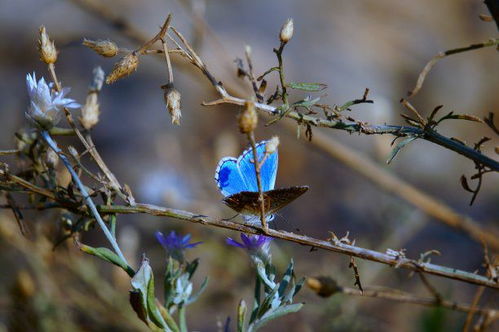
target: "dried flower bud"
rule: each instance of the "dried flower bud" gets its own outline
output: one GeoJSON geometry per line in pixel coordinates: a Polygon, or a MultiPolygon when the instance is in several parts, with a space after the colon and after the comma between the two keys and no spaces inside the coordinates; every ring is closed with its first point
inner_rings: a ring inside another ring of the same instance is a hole
{"type": "Polygon", "coordinates": [[[265,152],[266,154],[270,154],[274,153],[277,149],[280,142],[278,136],[274,136],[266,143],[265,152]]]}
{"type": "Polygon", "coordinates": [[[251,46],[247,45],[245,45],[245,54],[247,57],[251,57],[252,53],[252,49],[251,46]]]}
{"type": "Polygon", "coordinates": [[[57,60],[57,51],[54,42],[50,40],[45,27],[41,26],[39,29],[39,34],[40,36],[38,41],[39,45],[39,50],[40,58],[44,63],[49,64],[54,64],[57,60]]]}
{"type": "Polygon", "coordinates": [[[238,120],[240,132],[246,134],[251,132],[255,130],[257,126],[258,121],[258,117],[256,112],[255,107],[253,102],[247,101],[245,104],[245,109],[240,115],[238,120]]]}
{"type": "Polygon", "coordinates": [[[52,149],[48,149],[45,158],[45,162],[49,168],[54,169],[55,169],[58,163],[59,159],[59,157],[56,152],[55,153],[52,149]]]}
{"type": "Polygon", "coordinates": [[[82,107],[80,121],[83,127],[88,130],[92,128],[98,123],[99,119],[100,112],[97,94],[96,93],[92,93],[87,96],[85,105],[82,107]]]}
{"type": "Polygon", "coordinates": [[[180,125],[181,112],[180,103],[181,99],[181,95],[179,91],[174,88],[173,84],[168,84],[162,87],[165,91],[164,94],[164,98],[166,105],[167,109],[171,116],[172,124],[180,125]]]}
{"type": "Polygon", "coordinates": [[[293,20],[290,18],[288,18],[281,28],[279,37],[281,42],[283,43],[287,43],[293,36],[294,28],[293,24],[293,20]]]}
{"type": "Polygon", "coordinates": [[[98,93],[101,89],[103,84],[104,78],[104,72],[101,67],[96,67],[93,71],[93,78],[92,82],[89,87],[89,92],[87,96],[85,104],[81,110],[81,115],[82,115],[79,119],[82,125],[85,129],[89,130],[95,126],[99,122],[100,108],[98,101],[98,93]]]}
{"type": "Polygon", "coordinates": [[[82,44],[88,47],[93,50],[98,54],[105,57],[113,57],[117,55],[119,50],[117,44],[112,41],[108,40],[99,40],[95,41],[86,39],[84,39],[82,44]]]}
{"type": "Polygon", "coordinates": [[[309,277],[306,282],[307,286],[314,291],[318,295],[322,297],[328,297],[342,290],[333,279],[329,277],[317,277],[315,278],[309,277]]]}
{"type": "Polygon", "coordinates": [[[139,57],[133,52],[128,54],[119,60],[114,66],[112,72],[108,75],[106,79],[106,83],[109,84],[113,83],[118,80],[129,75],[137,69],[139,62],[139,57]]]}

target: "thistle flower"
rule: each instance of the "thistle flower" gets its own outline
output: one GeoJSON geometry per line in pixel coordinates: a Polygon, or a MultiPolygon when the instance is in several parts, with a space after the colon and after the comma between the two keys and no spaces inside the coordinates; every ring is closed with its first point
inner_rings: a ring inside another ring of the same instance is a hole
{"type": "Polygon", "coordinates": [[[183,261],[183,250],[193,248],[202,243],[202,242],[189,243],[191,238],[191,234],[189,234],[182,236],[177,235],[175,231],[171,231],[166,237],[162,232],[156,231],[155,235],[158,241],[167,251],[168,255],[179,261],[183,261]]]}
{"type": "Polygon", "coordinates": [[[61,117],[63,108],[78,108],[82,107],[72,99],[68,98],[63,98],[70,92],[70,88],[64,88],[59,92],[52,90],[53,83],[47,84],[43,77],[37,82],[35,72],[33,75],[27,74],[26,79],[28,92],[30,100],[30,104],[26,113],[27,118],[33,121],[45,129],[49,129],[58,123],[61,117]]]}
{"type": "Polygon", "coordinates": [[[261,253],[265,253],[265,256],[269,256],[270,243],[272,238],[267,236],[261,235],[247,235],[241,232],[240,236],[243,243],[233,240],[232,238],[226,238],[226,244],[236,247],[244,249],[248,251],[250,255],[261,253]]]}

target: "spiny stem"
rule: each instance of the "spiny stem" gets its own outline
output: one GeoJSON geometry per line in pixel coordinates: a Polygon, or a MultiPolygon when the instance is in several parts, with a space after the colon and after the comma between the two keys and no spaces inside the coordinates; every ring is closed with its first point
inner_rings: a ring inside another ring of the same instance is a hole
{"type": "Polygon", "coordinates": [[[98,224],[104,233],[106,237],[112,246],[117,255],[128,265],[127,261],[120,249],[118,244],[113,236],[105,224],[100,215],[95,205],[89,195],[83,184],[74,170],[71,164],[67,158],[59,148],[56,143],[51,137],[48,132],[43,130],[40,133],[42,137],[49,146],[59,157],[71,175],[74,181],[82,195],[87,205],[98,224]]]}

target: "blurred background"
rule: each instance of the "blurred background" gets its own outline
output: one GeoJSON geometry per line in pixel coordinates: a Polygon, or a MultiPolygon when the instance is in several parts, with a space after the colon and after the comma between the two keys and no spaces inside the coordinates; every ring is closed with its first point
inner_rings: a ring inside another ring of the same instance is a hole
{"type": "MultiPolygon", "coordinates": [[[[169,12],[174,13],[173,25],[191,41],[209,68],[225,86],[243,96],[251,96],[250,84],[236,77],[235,57],[243,58],[245,45],[251,46],[256,75],[277,64],[272,48],[278,46],[279,29],[288,17],[293,17],[295,33],[284,54],[288,80],[328,84],[322,103],[338,104],[361,97],[366,87],[375,103],[355,107],[350,116],[371,123],[403,124],[399,115],[404,110],[398,101],[412,89],[423,66],[438,51],[465,46],[497,36],[497,26],[479,20],[479,14],[490,14],[481,0],[430,1],[388,0],[333,1],[149,0],[93,0],[138,29],[144,36],[153,37],[169,12]]],[[[192,211],[215,217],[229,217],[234,214],[222,204],[213,176],[219,158],[239,155],[246,146],[246,138],[237,131],[237,107],[202,107],[201,102],[218,98],[206,78],[174,56],[175,87],[182,93],[182,126],[173,126],[164,105],[161,85],[165,84],[167,72],[163,59],[152,56],[143,58],[136,74],[104,87],[100,96],[101,120],[93,132],[93,140],[107,164],[121,182],[130,185],[137,201],[192,211]]],[[[407,248],[407,256],[417,258],[420,253],[434,248],[443,254],[431,262],[471,271],[482,269],[483,247],[474,240],[428,216],[399,197],[385,191],[303,138],[296,138],[296,132],[279,123],[269,127],[259,126],[257,140],[280,136],[278,186],[310,185],[308,193],[281,211],[273,226],[325,239],[331,230],[340,236],[348,232],[357,245],[384,252],[388,248],[407,248]]],[[[25,213],[30,235],[25,239],[20,233],[10,210],[1,210],[0,221],[0,331],[74,331],[146,330],[128,304],[129,278],[122,272],[78,251],[70,241],[52,250],[60,212],[25,213]]],[[[39,25],[45,25],[60,51],[56,68],[63,85],[72,87],[71,97],[83,104],[95,65],[109,72],[115,60],[102,58],[80,44],[83,38],[110,39],[131,50],[138,47],[105,21],[85,9],[87,1],[3,0],[0,4],[0,149],[15,148],[14,133],[25,126],[24,112],[28,101],[24,79],[27,72],[48,76],[36,50],[39,25]]],[[[255,273],[243,251],[224,245],[225,236],[238,237],[235,233],[174,220],[143,215],[131,215],[118,217],[119,241],[135,267],[144,252],[150,258],[158,279],[162,275],[166,255],[154,237],[154,231],[192,233],[194,241],[205,242],[188,253],[189,258],[201,257],[197,286],[206,274],[211,282],[200,300],[187,310],[190,330],[218,331],[228,315],[234,318],[240,297],[250,303],[255,273]]],[[[473,175],[474,164],[457,154],[419,139],[408,146],[387,166],[390,138],[355,135],[328,129],[315,129],[348,146],[351,151],[365,155],[390,172],[483,225],[496,228],[499,215],[499,176],[489,173],[474,206],[469,206],[470,194],[461,189],[460,174],[473,175]]],[[[442,331],[461,330],[466,314],[374,299],[338,295],[325,299],[304,288],[296,300],[306,302],[304,309],[270,324],[265,330],[314,331],[442,331]]],[[[436,64],[420,93],[411,102],[425,115],[442,103],[445,110],[482,117],[493,111],[497,118],[499,70],[496,49],[488,48],[449,57],[436,64]]],[[[272,256],[282,271],[291,257],[295,257],[297,276],[329,275],[345,286],[353,286],[354,281],[347,257],[275,240],[272,256]]],[[[386,286],[430,297],[419,278],[411,278],[408,272],[357,260],[364,286],[386,286]]],[[[441,133],[473,144],[483,136],[495,137],[491,129],[481,124],[450,120],[439,128],[441,133]]],[[[447,298],[470,303],[477,287],[430,276],[431,283],[447,298]]],[[[100,230],[94,229],[82,235],[83,244],[106,245],[100,230]]],[[[486,289],[481,304],[493,307],[498,303],[494,293],[486,289]]],[[[490,156],[498,142],[497,137],[483,150],[490,156]]],[[[270,76],[268,94],[275,89],[276,77],[270,76]]],[[[76,139],[64,138],[61,143],[78,145],[76,139]]],[[[305,95],[296,91],[290,98],[297,101],[305,95]]]]}

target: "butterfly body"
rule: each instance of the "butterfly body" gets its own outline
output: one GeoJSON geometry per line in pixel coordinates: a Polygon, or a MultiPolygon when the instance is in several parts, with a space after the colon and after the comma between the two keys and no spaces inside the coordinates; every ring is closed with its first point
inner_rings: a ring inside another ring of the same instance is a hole
{"type": "MultiPolygon", "coordinates": [[[[259,196],[253,151],[250,147],[242,153],[237,159],[232,157],[226,157],[220,160],[215,175],[215,179],[222,194],[225,196],[224,203],[231,208],[242,215],[247,222],[254,223],[259,222],[261,204],[259,200],[259,196]]],[[[308,186],[299,186],[274,189],[277,172],[278,160],[278,155],[277,150],[271,153],[266,153],[266,141],[256,144],[257,162],[261,164],[260,171],[261,185],[263,193],[264,210],[267,221],[269,221],[273,218],[273,214],[283,207],[303,194],[308,190],[308,186]]]]}

